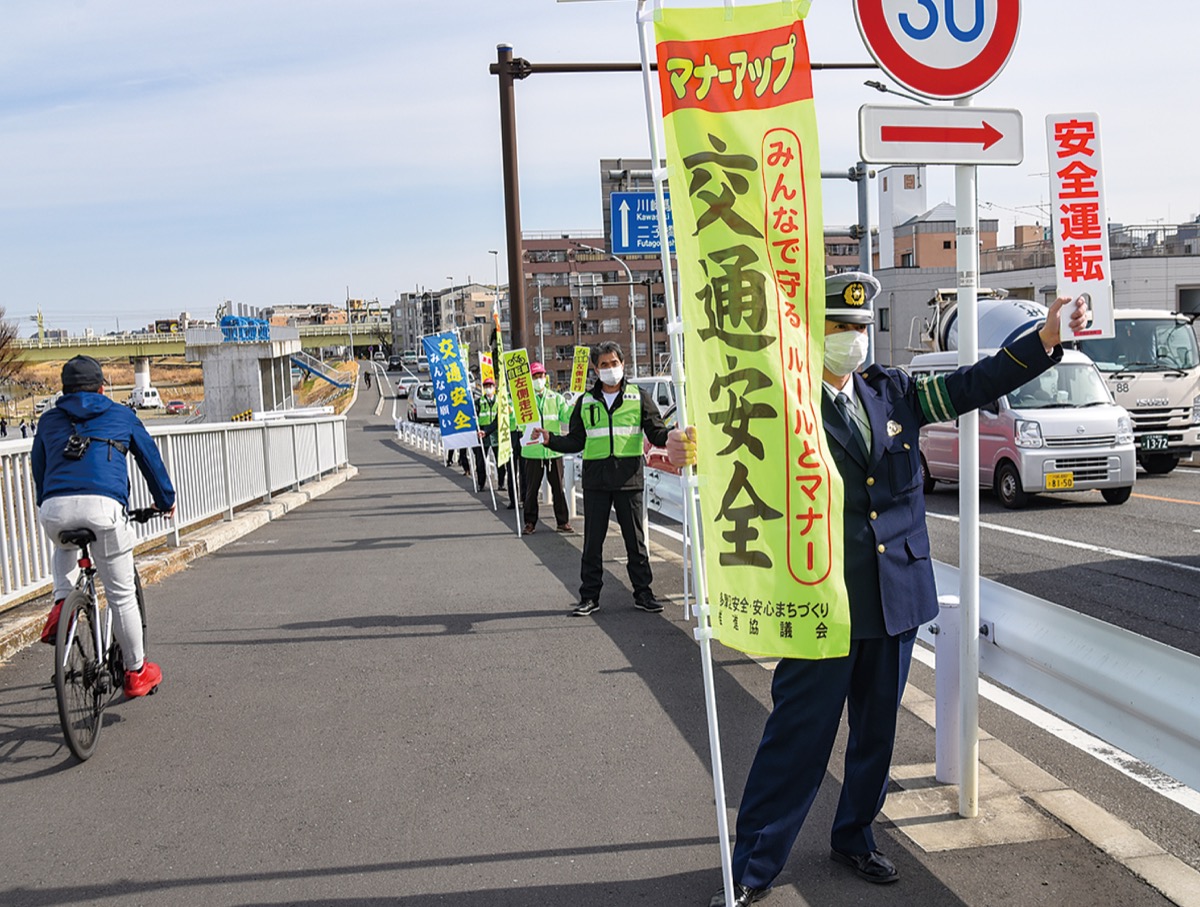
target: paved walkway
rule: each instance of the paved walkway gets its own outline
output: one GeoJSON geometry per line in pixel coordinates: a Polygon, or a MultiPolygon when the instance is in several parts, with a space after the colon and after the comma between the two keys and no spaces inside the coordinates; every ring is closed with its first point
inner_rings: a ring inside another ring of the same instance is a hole
{"type": "MultiPolygon", "coordinates": [[[[446,905],[482,906],[703,905],[720,883],[697,648],[677,603],[660,616],[634,610],[614,530],[601,612],[589,620],[569,617],[578,583],[580,537],[542,531],[518,541],[509,511],[493,512],[460,474],[398,444],[386,414],[375,416],[373,395],[363,395],[352,413],[351,450],[358,477],[150,587],[150,652],[167,674],[159,695],[114,706],[96,757],[79,766],[60,742],[46,647],[28,647],[0,666],[0,904],[9,905],[446,905]]],[[[972,823],[954,819],[953,794],[931,782],[930,672],[917,664],[896,750],[897,789],[878,837],[903,874],[900,883],[879,890],[828,860],[828,832],[838,790],[832,778],[823,790],[770,904],[785,907],[847,905],[1080,905],[1159,905],[1196,903],[1195,870],[1155,848],[1154,821],[1174,828],[1197,817],[1170,803],[1156,804],[1115,771],[1059,753],[1047,772],[1016,751],[1038,732],[984,704],[980,724],[999,735],[984,742],[984,817],[972,823]],[[1111,824],[1127,800],[1141,832],[1111,824]],[[1104,795],[1089,799],[1078,793],[1083,773],[1104,795]],[[1155,888],[1134,872],[1158,876],[1155,888]]],[[[735,805],[767,711],[769,673],[754,661],[718,646],[716,671],[730,807],[735,805]]],[[[682,583],[677,556],[655,548],[656,592],[677,602],[682,583]]]]}

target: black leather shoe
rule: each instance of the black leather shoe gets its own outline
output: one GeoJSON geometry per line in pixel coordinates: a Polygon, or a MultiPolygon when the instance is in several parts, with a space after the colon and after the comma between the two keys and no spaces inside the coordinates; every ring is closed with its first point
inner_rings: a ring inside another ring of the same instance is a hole
{"type": "Polygon", "coordinates": [[[898,880],[898,872],[892,862],[877,850],[867,854],[850,854],[831,849],[831,859],[836,862],[853,867],[857,875],[864,880],[878,884],[892,883],[898,880]]]}
{"type": "MultiPolygon", "coordinates": [[[[770,893],[771,888],[751,888],[735,883],[734,888],[735,899],[733,907],[746,907],[767,897],[770,893]]],[[[726,907],[725,893],[723,889],[715,894],[709,903],[709,907],[726,907]]]]}

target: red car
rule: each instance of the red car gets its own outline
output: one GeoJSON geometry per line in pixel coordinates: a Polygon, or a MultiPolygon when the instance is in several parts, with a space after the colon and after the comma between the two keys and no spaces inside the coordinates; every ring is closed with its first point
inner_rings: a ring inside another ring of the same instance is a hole
{"type": "Polygon", "coordinates": [[[189,410],[189,406],[185,401],[177,400],[172,400],[167,403],[166,408],[166,414],[186,414],[189,410]]]}

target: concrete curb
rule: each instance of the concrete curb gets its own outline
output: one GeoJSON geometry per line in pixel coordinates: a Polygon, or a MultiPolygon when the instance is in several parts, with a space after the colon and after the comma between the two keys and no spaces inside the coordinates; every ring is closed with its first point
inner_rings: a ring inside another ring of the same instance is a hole
{"type": "MultiPolygon", "coordinates": [[[[193,560],[213,552],[333,489],[357,475],[357,467],[350,465],[322,479],[305,484],[299,490],[274,495],[271,502],[253,506],[238,512],[232,521],[223,521],[210,524],[182,537],[180,547],[157,550],[136,558],[136,565],[144,584],[153,584],[183,569],[193,560]]],[[[38,641],[49,605],[48,598],[44,596],[0,614],[0,663],[7,661],[17,652],[38,641]]]]}

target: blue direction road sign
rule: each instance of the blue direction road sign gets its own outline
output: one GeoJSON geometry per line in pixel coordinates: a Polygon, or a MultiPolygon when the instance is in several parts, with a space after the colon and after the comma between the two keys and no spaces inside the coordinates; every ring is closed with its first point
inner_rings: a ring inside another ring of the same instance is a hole
{"type": "MultiPolygon", "coordinates": [[[[611,251],[613,255],[632,254],[661,254],[661,248],[655,192],[613,192],[610,197],[611,227],[611,251]]],[[[669,252],[675,254],[674,234],[669,193],[664,193],[669,240],[669,252]]]]}

